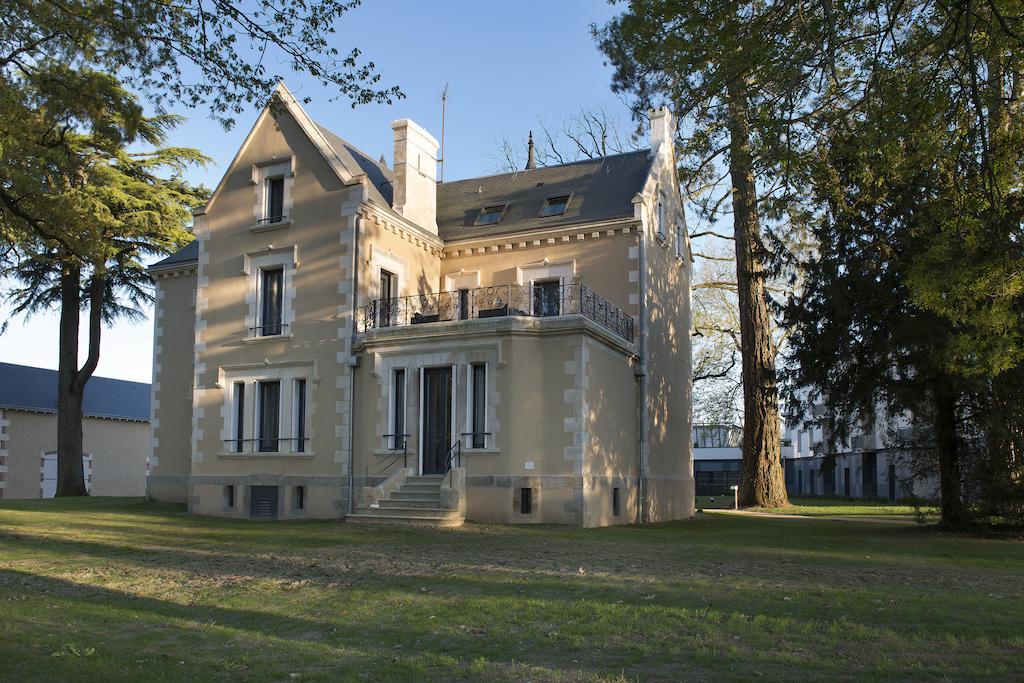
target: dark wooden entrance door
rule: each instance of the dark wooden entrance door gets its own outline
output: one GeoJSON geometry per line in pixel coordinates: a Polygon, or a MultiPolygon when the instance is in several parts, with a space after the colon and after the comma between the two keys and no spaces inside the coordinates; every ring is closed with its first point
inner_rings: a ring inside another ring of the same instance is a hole
{"type": "Polygon", "coordinates": [[[423,369],[423,474],[444,474],[447,470],[447,458],[451,445],[451,408],[452,398],[451,385],[452,371],[450,367],[423,369]]]}

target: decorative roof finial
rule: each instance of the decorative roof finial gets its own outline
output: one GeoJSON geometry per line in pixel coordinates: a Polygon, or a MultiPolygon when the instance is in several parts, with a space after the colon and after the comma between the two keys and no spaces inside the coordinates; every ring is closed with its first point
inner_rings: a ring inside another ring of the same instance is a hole
{"type": "Polygon", "coordinates": [[[535,155],[534,144],[532,136],[532,132],[530,130],[528,140],[528,157],[525,168],[527,170],[536,169],[535,155]]]}

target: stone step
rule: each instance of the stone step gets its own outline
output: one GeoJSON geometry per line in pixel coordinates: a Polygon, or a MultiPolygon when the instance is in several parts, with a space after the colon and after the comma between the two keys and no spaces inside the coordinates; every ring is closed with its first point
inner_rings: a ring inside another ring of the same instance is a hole
{"type": "Polygon", "coordinates": [[[375,515],[391,517],[398,516],[419,516],[440,519],[454,516],[458,516],[458,512],[436,508],[423,508],[407,506],[396,506],[394,507],[357,508],[356,512],[360,514],[375,515]]]}
{"type": "Polygon", "coordinates": [[[411,475],[406,478],[406,481],[413,482],[437,482],[442,480],[448,475],[442,474],[429,474],[427,475],[411,475]]]}
{"type": "Polygon", "coordinates": [[[439,481],[438,483],[403,483],[398,490],[402,492],[417,492],[439,494],[441,486],[439,481]]]}
{"type": "Polygon", "coordinates": [[[378,503],[380,508],[408,508],[431,509],[435,510],[440,509],[440,502],[438,498],[428,498],[422,499],[406,498],[400,499],[381,499],[378,503]]]}
{"type": "Polygon", "coordinates": [[[431,491],[409,491],[402,489],[403,490],[394,491],[388,496],[394,500],[429,500],[440,501],[440,494],[439,490],[431,491]]]}
{"type": "Polygon", "coordinates": [[[383,516],[364,512],[365,509],[361,509],[355,513],[346,516],[346,521],[350,523],[410,526],[438,528],[455,528],[460,527],[464,524],[465,518],[460,516],[438,518],[420,515],[394,516],[383,516]]]}

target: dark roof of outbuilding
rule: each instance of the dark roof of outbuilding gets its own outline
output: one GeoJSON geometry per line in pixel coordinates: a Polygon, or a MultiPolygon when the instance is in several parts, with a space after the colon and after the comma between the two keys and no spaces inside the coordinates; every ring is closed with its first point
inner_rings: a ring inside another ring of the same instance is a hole
{"type": "Polygon", "coordinates": [[[155,270],[185,265],[197,262],[198,256],[198,241],[193,241],[175,253],[150,266],[150,269],[155,270]]]}
{"type": "MultiPolygon", "coordinates": [[[[99,377],[92,377],[86,384],[83,406],[85,416],[149,422],[150,417],[150,384],[99,377]]],[[[57,409],[57,371],[7,363],[0,363],[0,407],[10,409],[54,413],[57,409]]]]}
{"type": "Polygon", "coordinates": [[[633,198],[642,188],[650,169],[649,151],[645,149],[617,155],[586,160],[561,165],[443,183],[438,186],[437,201],[437,220],[440,237],[445,240],[490,236],[543,228],[634,216],[633,198]],[[564,214],[547,218],[539,217],[546,199],[566,194],[573,195],[564,214]],[[508,202],[503,218],[496,224],[481,226],[474,225],[483,207],[508,202]]]}

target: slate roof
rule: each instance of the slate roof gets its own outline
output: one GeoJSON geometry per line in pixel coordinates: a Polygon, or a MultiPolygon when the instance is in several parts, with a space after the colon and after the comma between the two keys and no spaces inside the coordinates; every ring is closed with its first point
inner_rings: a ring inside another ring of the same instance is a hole
{"type": "Polygon", "coordinates": [[[175,253],[165,258],[150,266],[150,270],[156,270],[194,263],[196,263],[198,258],[198,241],[193,241],[175,253]]]}
{"type": "MultiPolygon", "coordinates": [[[[82,412],[88,417],[108,418],[147,422],[150,418],[150,384],[99,377],[92,377],[86,385],[82,412]]],[[[57,409],[57,371],[7,363],[0,363],[0,407],[10,409],[54,413],[57,409]]]]}
{"type": "MultiPolygon", "coordinates": [[[[516,233],[530,230],[631,217],[635,215],[632,200],[642,189],[650,169],[649,150],[642,150],[560,165],[442,183],[437,186],[437,222],[440,237],[445,241],[516,233]],[[483,206],[508,202],[503,218],[497,224],[482,226],[474,225],[483,206]],[[547,197],[572,194],[565,214],[541,219],[540,214],[547,197]]],[[[370,182],[369,192],[371,201],[383,207],[391,207],[393,199],[393,171],[318,123],[319,129],[347,168],[364,172],[370,182]]],[[[193,242],[175,254],[156,263],[151,268],[157,270],[196,262],[199,246],[193,242]]]]}
{"type": "Polygon", "coordinates": [[[370,182],[370,200],[386,207],[391,207],[393,199],[393,172],[384,165],[369,156],[320,124],[316,124],[319,130],[325,137],[341,160],[344,166],[352,172],[358,174],[357,168],[367,175],[370,182]]]}
{"type": "Polygon", "coordinates": [[[438,186],[437,203],[437,220],[440,238],[449,240],[507,234],[528,230],[634,216],[632,200],[642,189],[652,163],[647,149],[633,152],[559,165],[444,183],[438,186]],[[539,218],[546,198],[570,193],[572,197],[564,215],[546,218],[539,218]],[[504,215],[496,225],[474,226],[481,209],[486,205],[498,204],[508,202],[504,215]]]}

